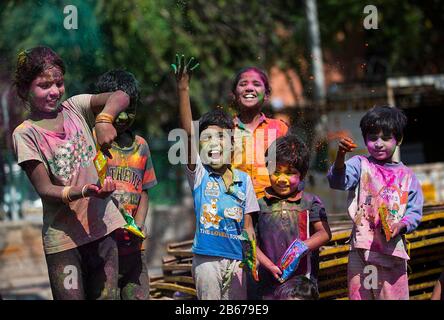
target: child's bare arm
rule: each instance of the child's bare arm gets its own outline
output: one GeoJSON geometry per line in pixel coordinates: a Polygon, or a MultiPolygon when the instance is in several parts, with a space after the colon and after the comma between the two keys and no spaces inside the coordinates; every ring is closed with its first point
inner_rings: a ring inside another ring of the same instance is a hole
{"type": "MultiPolygon", "coordinates": [[[[257,257],[259,264],[263,265],[276,279],[279,279],[282,274],[282,272],[262,251],[259,247],[260,246],[256,246],[257,257]]],[[[245,217],[244,227],[247,232],[251,240],[253,236],[255,240],[256,238],[254,228],[253,220],[251,214],[247,214],[245,217]]]]}
{"type": "Polygon", "coordinates": [[[331,233],[330,228],[327,221],[323,220],[321,220],[313,223],[314,232],[312,236],[308,239],[303,242],[306,244],[310,251],[316,250],[327,243],[331,238],[331,233]]]}
{"type": "Polygon", "coordinates": [[[141,194],[141,198],[140,199],[138,208],[134,218],[136,224],[139,228],[143,229],[148,211],[149,205],[149,197],[148,193],[145,189],[141,194]]]}
{"type": "Polygon", "coordinates": [[[91,103],[91,109],[95,115],[101,112],[105,112],[115,117],[122,111],[124,111],[129,105],[130,101],[130,97],[122,90],[118,90],[113,92],[109,92],[92,95],[90,105],[91,103]]]}
{"type": "Polygon", "coordinates": [[[185,66],[185,59],[184,55],[180,56],[176,54],[176,64],[172,64],[175,73],[177,85],[177,92],[179,100],[179,110],[181,126],[187,134],[188,138],[188,168],[194,172],[195,165],[192,161],[192,152],[196,152],[192,147],[192,143],[191,139],[193,132],[192,119],[192,115],[189,91],[189,83],[192,72],[195,69],[200,65],[198,63],[193,65],[194,57],[190,58],[189,62],[185,66]]]}
{"type": "MultiPolygon", "coordinates": [[[[118,90],[114,92],[103,93],[91,96],[91,109],[94,114],[103,113],[109,114],[114,120],[118,114],[123,111],[129,106],[130,102],[130,97],[124,91],[118,90]]],[[[97,141],[100,146],[109,146],[117,135],[116,129],[114,127],[112,123],[97,122],[95,126],[97,141]]]]}
{"type": "MultiPolygon", "coordinates": [[[[34,160],[23,162],[22,166],[35,189],[41,198],[50,201],[63,201],[62,196],[62,191],[65,186],[58,186],[53,184],[50,179],[45,167],[41,162],[34,160]]],[[[106,179],[102,188],[92,184],[85,185],[84,195],[88,197],[92,196],[104,198],[110,195],[115,189],[115,183],[110,179],[106,179]]],[[[74,186],[70,188],[69,196],[71,200],[76,200],[83,197],[82,192],[83,186],[74,186]]]]}
{"type": "Polygon", "coordinates": [[[282,274],[282,272],[279,267],[274,264],[262,251],[257,245],[257,256],[259,263],[265,267],[273,276],[275,279],[279,279],[282,274]]]}
{"type": "Polygon", "coordinates": [[[255,213],[248,213],[250,214],[245,214],[244,219],[244,229],[247,233],[249,237],[249,239],[253,239],[256,240],[256,234],[255,234],[253,221],[252,214],[257,214],[255,213]]]}

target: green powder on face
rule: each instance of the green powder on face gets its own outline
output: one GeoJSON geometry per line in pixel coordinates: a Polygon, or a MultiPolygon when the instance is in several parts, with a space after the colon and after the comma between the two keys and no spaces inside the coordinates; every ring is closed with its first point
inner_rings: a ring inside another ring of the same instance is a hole
{"type": "Polygon", "coordinates": [[[261,102],[265,101],[264,100],[265,94],[263,93],[259,93],[258,96],[258,100],[261,102]]]}

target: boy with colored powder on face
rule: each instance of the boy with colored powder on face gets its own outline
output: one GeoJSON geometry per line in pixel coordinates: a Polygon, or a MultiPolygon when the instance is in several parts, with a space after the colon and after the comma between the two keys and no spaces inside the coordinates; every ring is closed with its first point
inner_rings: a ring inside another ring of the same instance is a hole
{"type": "Polygon", "coordinates": [[[348,212],[354,223],[352,232],[348,266],[348,280],[349,298],[353,300],[409,300],[409,293],[407,271],[407,262],[409,258],[405,246],[404,234],[414,231],[422,218],[423,197],[421,187],[414,173],[401,162],[396,161],[394,157],[395,150],[402,142],[404,128],[407,123],[407,117],[397,108],[385,106],[377,106],[367,112],[360,122],[361,131],[370,156],[355,156],[345,162],[345,154],[357,147],[351,138],[345,137],[340,140],[336,159],[328,174],[330,188],[349,191],[348,204],[348,212]],[[365,278],[369,276],[368,267],[374,267],[378,285],[366,285],[365,278]]]}
{"type": "Polygon", "coordinates": [[[199,155],[191,141],[194,136],[192,122],[192,118],[189,94],[189,81],[191,72],[198,66],[193,64],[193,58],[185,65],[185,58],[177,56],[174,68],[179,98],[181,124],[188,137],[188,163],[185,170],[193,194],[196,219],[196,230],[192,250],[194,254],[193,259],[192,272],[195,282],[198,300],[246,300],[246,278],[240,266],[243,256],[241,240],[243,230],[248,232],[250,239],[254,238],[254,232],[251,215],[259,209],[251,180],[247,174],[231,167],[232,147],[232,139],[231,132],[234,127],[232,118],[222,110],[217,109],[204,114],[199,121],[199,155]]]}
{"type": "MultiPolygon", "coordinates": [[[[309,151],[305,144],[292,134],[278,138],[267,150],[266,156],[270,173],[271,186],[265,189],[265,196],[258,201],[260,206],[256,227],[258,243],[259,277],[259,297],[269,300],[277,300],[294,299],[293,295],[288,293],[304,291],[299,286],[307,282],[311,283],[310,288],[314,287],[317,293],[317,277],[319,266],[319,248],[331,239],[331,234],[324,206],[318,197],[303,191],[304,180],[309,166],[309,151]],[[301,250],[299,264],[283,280],[285,267],[281,262],[281,258],[294,243],[298,243],[301,250]],[[307,277],[301,280],[301,276],[307,277]]],[[[310,294],[305,297],[311,299],[319,294],[310,294]]]]}
{"type": "MultiPolygon", "coordinates": [[[[118,203],[120,211],[130,215],[135,220],[129,219],[131,223],[135,223],[137,230],[146,235],[145,223],[149,203],[148,190],[157,184],[149,147],[145,139],[133,133],[130,128],[134,121],[137,106],[139,102],[139,93],[138,84],[133,74],[123,70],[111,70],[100,76],[96,85],[98,92],[105,92],[117,90],[121,90],[130,96],[130,105],[126,111],[119,114],[113,124],[117,131],[117,135],[109,150],[110,156],[107,162],[107,175],[111,176],[116,184],[116,191],[112,194],[118,203]]],[[[121,300],[149,300],[149,279],[146,264],[145,242],[141,236],[128,231],[123,228],[115,230],[119,256],[119,287],[121,300]]]]}

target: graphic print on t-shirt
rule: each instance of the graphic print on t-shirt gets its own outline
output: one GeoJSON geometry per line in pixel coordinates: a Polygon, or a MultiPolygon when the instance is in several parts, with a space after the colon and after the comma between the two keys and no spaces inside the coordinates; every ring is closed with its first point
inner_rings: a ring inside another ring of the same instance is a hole
{"type": "Polygon", "coordinates": [[[65,182],[70,181],[73,175],[75,175],[79,167],[88,167],[94,156],[94,152],[92,146],[88,146],[86,139],[80,132],[76,132],[73,137],[63,144],[57,145],[53,158],[48,160],[48,164],[50,167],[53,174],[59,177],[65,182]]]}
{"type": "Polygon", "coordinates": [[[218,199],[214,198],[211,199],[211,204],[205,203],[207,204],[203,204],[203,211],[200,220],[201,223],[204,227],[206,229],[214,228],[218,230],[219,228],[219,224],[222,219],[217,213],[218,213],[217,204],[218,199]]]}

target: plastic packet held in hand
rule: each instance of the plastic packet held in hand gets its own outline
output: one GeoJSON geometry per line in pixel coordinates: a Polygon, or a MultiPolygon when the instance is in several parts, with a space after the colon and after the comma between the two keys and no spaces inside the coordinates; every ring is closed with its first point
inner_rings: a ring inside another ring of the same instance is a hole
{"type": "Polygon", "coordinates": [[[391,234],[390,227],[387,220],[388,218],[388,209],[385,203],[383,203],[378,209],[383,231],[384,231],[385,237],[387,242],[390,241],[391,237],[391,234]]]}
{"type": "Polygon", "coordinates": [[[252,274],[253,278],[255,281],[259,281],[258,273],[257,268],[257,261],[256,242],[254,239],[250,239],[248,233],[244,230],[241,235],[241,240],[243,252],[243,258],[242,262],[240,266],[242,267],[245,265],[248,267],[252,274]]]}
{"type": "Polygon", "coordinates": [[[123,228],[129,232],[142,239],[143,241],[145,238],[145,236],[138,226],[137,226],[133,217],[128,213],[127,213],[125,209],[121,208],[120,211],[122,215],[126,222],[126,223],[123,228]]]}
{"type": "Polygon", "coordinates": [[[101,186],[103,186],[107,171],[107,159],[105,155],[103,153],[99,146],[96,146],[97,150],[97,154],[93,160],[94,165],[98,174],[99,179],[101,186]]]}
{"type": "Polygon", "coordinates": [[[280,259],[278,267],[282,270],[282,274],[279,280],[282,283],[289,279],[290,277],[297,269],[301,259],[308,253],[309,249],[302,240],[296,239],[287,249],[280,259]]]}

